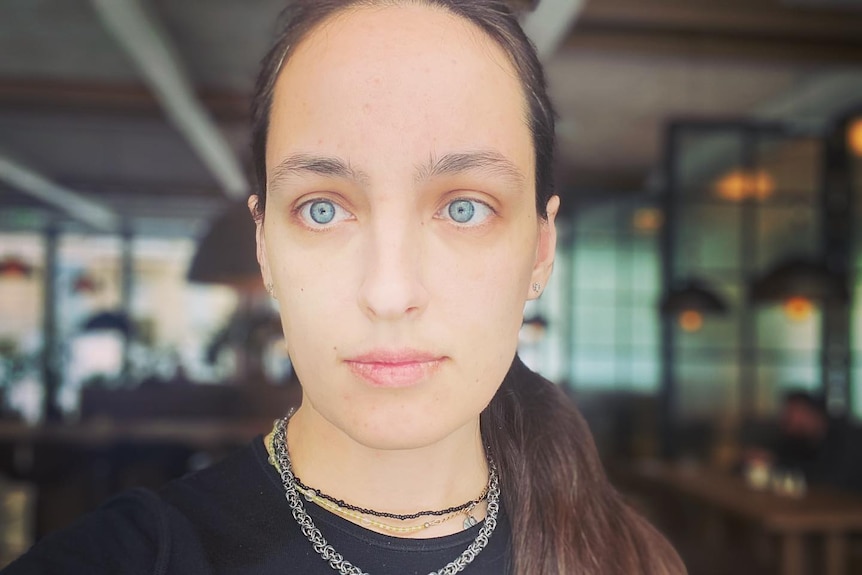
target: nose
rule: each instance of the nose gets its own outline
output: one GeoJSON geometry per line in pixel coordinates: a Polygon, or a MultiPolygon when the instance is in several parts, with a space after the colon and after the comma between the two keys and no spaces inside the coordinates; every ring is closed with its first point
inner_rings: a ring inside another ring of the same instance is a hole
{"type": "Polygon", "coordinates": [[[422,278],[422,253],[421,226],[415,223],[404,221],[395,224],[389,223],[372,226],[365,240],[363,277],[359,293],[359,304],[367,316],[373,319],[390,321],[410,316],[417,316],[428,302],[428,294],[422,278]]]}

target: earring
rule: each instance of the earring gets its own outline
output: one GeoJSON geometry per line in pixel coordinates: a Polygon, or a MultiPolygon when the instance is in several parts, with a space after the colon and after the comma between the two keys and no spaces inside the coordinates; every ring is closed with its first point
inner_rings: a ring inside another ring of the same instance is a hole
{"type": "Polygon", "coordinates": [[[264,285],[268,293],[272,299],[277,299],[277,298],[274,292],[274,287],[272,282],[268,282],[264,285]]]}
{"type": "Polygon", "coordinates": [[[541,292],[542,286],[540,283],[533,283],[532,286],[532,290],[537,294],[541,292]]]}

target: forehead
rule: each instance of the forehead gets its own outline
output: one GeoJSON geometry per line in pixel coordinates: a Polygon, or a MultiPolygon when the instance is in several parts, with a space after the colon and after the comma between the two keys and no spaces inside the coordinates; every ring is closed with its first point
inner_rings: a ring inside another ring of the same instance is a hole
{"type": "Polygon", "coordinates": [[[439,8],[408,4],[383,8],[362,8],[343,12],[314,29],[300,44],[283,66],[274,92],[266,165],[273,166],[287,153],[320,151],[345,154],[353,161],[367,163],[387,155],[426,161],[429,155],[476,149],[495,149],[532,174],[532,144],[524,95],[515,69],[499,45],[471,22],[439,8]]]}

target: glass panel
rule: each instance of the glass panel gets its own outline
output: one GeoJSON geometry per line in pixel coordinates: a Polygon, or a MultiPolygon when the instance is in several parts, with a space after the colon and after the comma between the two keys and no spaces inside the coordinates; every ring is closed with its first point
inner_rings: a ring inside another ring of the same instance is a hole
{"type": "Polygon", "coordinates": [[[599,241],[583,239],[576,239],[576,252],[574,257],[575,273],[574,277],[576,289],[611,290],[617,289],[618,285],[617,271],[617,258],[618,250],[616,244],[603,240],[599,241]]]}
{"type": "Polygon", "coordinates": [[[32,346],[41,335],[41,322],[42,314],[44,243],[41,237],[35,234],[0,234],[0,261],[4,261],[8,258],[13,259],[30,268],[30,274],[0,277],[0,339],[5,347],[20,349],[22,345],[32,346]]]}
{"type": "Polygon", "coordinates": [[[813,392],[817,392],[820,388],[820,368],[818,358],[813,354],[789,356],[779,363],[761,362],[757,368],[757,380],[755,398],[755,412],[762,416],[770,416],[775,414],[780,407],[783,395],[788,391],[801,389],[813,392]]]}
{"type": "Polygon", "coordinates": [[[574,386],[578,389],[613,388],[617,385],[617,364],[616,359],[612,351],[601,351],[578,348],[573,355],[573,364],[574,386]]]}
{"type": "Polygon", "coordinates": [[[686,277],[702,270],[718,269],[723,270],[734,270],[740,266],[740,240],[741,206],[693,205],[679,205],[677,257],[677,277],[686,277]]]}
{"type": "Polygon", "coordinates": [[[621,205],[617,203],[605,202],[604,203],[585,206],[578,210],[575,220],[574,231],[577,237],[585,236],[594,237],[611,236],[617,233],[620,216],[621,205]]]}
{"type": "Polygon", "coordinates": [[[575,311],[575,344],[579,349],[589,345],[593,346],[600,345],[612,346],[616,342],[615,318],[616,310],[612,308],[595,306],[585,307],[578,306],[575,311]]]}
{"type": "Polygon", "coordinates": [[[851,336],[851,346],[855,353],[862,353],[862,282],[857,281],[852,294],[853,300],[853,307],[851,311],[851,320],[850,324],[851,336]]]}
{"type": "Polygon", "coordinates": [[[755,152],[757,167],[767,175],[772,192],[767,200],[781,200],[789,198],[802,199],[812,203],[816,200],[815,195],[820,186],[822,147],[820,141],[814,138],[795,138],[762,136],[757,144],[755,152]]]}
{"type": "Polygon", "coordinates": [[[722,361],[706,361],[692,362],[680,359],[677,366],[676,375],[679,393],[679,413],[682,418],[711,418],[725,413],[737,411],[738,391],[739,369],[735,363],[722,361]]]}
{"type": "Polygon", "coordinates": [[[661,367],[658,357],[658,349],[653,349],[651,353],[642,355],[640,354],[633,357],[631,363],[631,376],[629,389],[633,391],[654,393],[658,391],[661,375],[661,367]]]}
{"type": "Polygon", "coordinates": [[[60,237],[58,259],[60,270],[57,286],[60,333],[71,334],[80,329],[82,323],[93,314],[102,311],[119,309],[121,300],[120,269],[121,243],[119,238],[108,236],[88,236],[68,234],[60,237]]]}
{"type": "Polygon", "coordinates": [[[630,260],[631,281],[632,288],[638,295],[647,298],[655,297],[660,292],[661,280],[660,276],[661,270],[661,263],[657,241],[645,239],[637,239],[632,246],[630,260]]]}
{"type": "Polygon", "coordinates": [[[792,320],[781,306],[770,306],[758,309],[756,313],[757,341],[759,349],[772,349],[802,351],[815,351],[819,349],[821,338],[821,315],[820,310],[812,305],[811,310],[805,309],[800,312],[792,311],[799,314],[792,320]]]}
{"type": "Polygon", "coordinates": [[[758,242],[756,246],[757,266],[764,271],[790,257],[817,257],[821,234],[819,216],[812,205],[804,203],[788,206],[761,206],[758,212],[758,242]]]}
{"type": "Polygon", "coordinates": [[[852,385],[851,398],[852,402],[851,409],[852,415],[857,422],[862,422],[862,369],[854,369],[852,373],[852,385]]]}
{"type": "Polygon", "coordinates": [[[735,128],[724,131],[715,129],[699,130],[693,128],[682,134],[678,141],[678,152],[675,169],[680,196],[704,199],[722,199],[717,190],[717,184],[724,177],[742,165],[743,136],[741,131],[735,128]]]}
{"type": "Polygon", "coordinates": [[[697,349],[704,350],[715,349],[726,350],[739,348],[739,330],[737,318],[731,315],[725,316],[712,316],[706,315],[703,319],[702,327],[697,331],[689,332],[682,329],[677,329],[677,345],[682,350],[693,350],[697,349]]]}
{"type": "Polygon", "coordinates": [[[28,233],[12,234],[0,234],[0,262],[12,257],[23,266],[20,274],[4,275],[0,280],[0,403],[20,415],[28,422],[38,422],[42,411],[41,356],[43,345],[42,323],[44,272],[44,242],[40,235],[28,233]]]}
{"type": "Polygon", "coordinates": [[[633,345],[638,346],[642,345],[653,346],[659,346],[661,335],[661,319],[657,309],[645,306],[631,309],[631,333],[630,340],[633,345]]]}

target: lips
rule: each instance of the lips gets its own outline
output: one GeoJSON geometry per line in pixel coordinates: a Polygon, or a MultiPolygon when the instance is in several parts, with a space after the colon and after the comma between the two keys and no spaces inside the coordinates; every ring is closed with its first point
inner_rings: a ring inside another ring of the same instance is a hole
{"type": "Polygon", "coordinates": [[[445,359],[443,356],[415,350],[378,350],[349,358],[344,362],[353,373],[374,387],[387,388],[400,388],[413,386],[427,379],[439,369],[445,359]]]}

